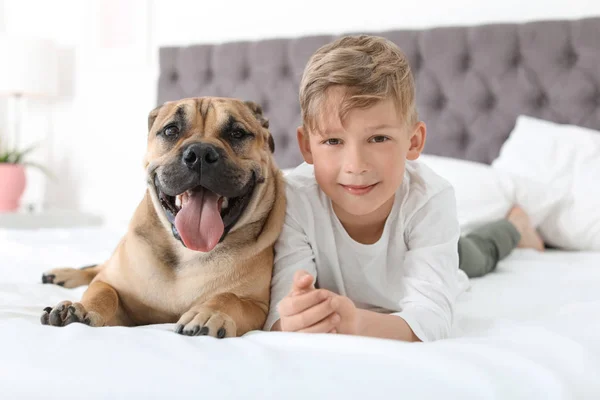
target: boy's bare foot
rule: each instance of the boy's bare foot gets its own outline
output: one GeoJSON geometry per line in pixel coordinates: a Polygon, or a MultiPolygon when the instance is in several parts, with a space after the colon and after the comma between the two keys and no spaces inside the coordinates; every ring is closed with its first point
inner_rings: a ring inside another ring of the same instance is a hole
{"type": "Polygon", "coordinates": [[[521,239],[517,246],[520,248],[531,248],[540,251],[544,251],[544,246],[542,238],[537,232],[535,228],[531,223],[529,217],[522,208],[516,206],[508,213],[507,219],[514,225],[521,235],[521,239]]]}

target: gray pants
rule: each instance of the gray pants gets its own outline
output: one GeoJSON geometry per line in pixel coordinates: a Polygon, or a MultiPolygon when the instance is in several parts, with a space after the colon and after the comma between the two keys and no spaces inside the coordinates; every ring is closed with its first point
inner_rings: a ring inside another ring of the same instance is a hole
{"type": "Polygon", "coordinates": [[[508,255],[519,243],[521,236],[517,230],[511,223],[506,220],[501,220],[485,225],[460,238],[458,243],[459,263],[459,268],[465,272],[470,278],[482,276],[494,270],[498,262],[508,255]]]}

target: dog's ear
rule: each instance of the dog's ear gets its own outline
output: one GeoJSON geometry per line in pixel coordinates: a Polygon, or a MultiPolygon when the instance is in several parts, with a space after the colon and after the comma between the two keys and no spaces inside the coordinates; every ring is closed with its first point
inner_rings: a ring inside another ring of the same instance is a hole
{"type": "Polygon", "coordinates": [[[268,142],[271,153],[274,153],[275,149],[275,146],[273,138],[271,134],[269,132],[268,141],[268,142]]]}
{"type": "Polygon", "coordinates": [[[245,101],[244,104],[250,109],[261,124],[261,126],[267,129],[269,128],[269,121],[268,119],[264,117],[262,109],[260,105],[254,102],[250,101],[245,101]]]}
{"type": "MultiPolygon", "coordinates": [[[[263,114],[262,109],[260,105],[254,102],[250,101],[245,101],[244,104],[250,109],[261,124],[261,126],[268,130],[269,127],[269,121],[263,114]]],[[[269,131],[268,142],[271,153],[274,153],[275,147],[274,141],[269,131]]]]}
{"type": "Polygon", "coordinates": [[[150,112],[148,116],[148,132],[150,131],[158,115],[159,111],[162,107],[162,105],[155,108],[151,111],[150,112]]]}

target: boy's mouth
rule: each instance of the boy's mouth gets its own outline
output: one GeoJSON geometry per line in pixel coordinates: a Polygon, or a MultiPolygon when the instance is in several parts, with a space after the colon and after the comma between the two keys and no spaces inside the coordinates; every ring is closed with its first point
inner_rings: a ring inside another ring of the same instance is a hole
{"type": "Polygon", "coordinates": [[[368,193],[379,183],[374,183],[376,184],[366,185],[348,185],[340,184],[344,190],[351,194],[356,195],[363,195],[368,193]]]}

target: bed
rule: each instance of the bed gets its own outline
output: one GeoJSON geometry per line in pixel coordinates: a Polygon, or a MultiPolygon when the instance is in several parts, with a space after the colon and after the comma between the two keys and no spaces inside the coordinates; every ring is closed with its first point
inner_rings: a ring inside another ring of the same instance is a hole
{"type": "MultiPolygon", "coordinates": [[[[600,251],[529,250],[517,249],[491,275],[471,280],[470,289],[458,298],[452,337],[438,342],[410,344],[385,340],[337,335],[308,335],[273,332],[251,332],[239,339],[218,340],[207,337],[183,337],[172,333],[173,325],[97,328],[75,324],[60,329],[39,325],[40,310],[65,299],[78,300],[85,288],[71,290],[39,283],[42,271],[58,265],[81,265],[109,257],[125,227],[28,230],[0,230],[0,399],[53,398],[254,398],[265,399],[336,398],[503,399],[600,399],[600,251]]],[[[521,114],[600,131],[600,17],[568,21],[543,21],[520,24],[503,24],[378,33],[396,42],[405,51],[416,73],[418,111],[429,127],[426,153],[488,164],[495,160],[521,114]]],[[[260,102],[270,120],[276,147],[275,156],[281,168],[291,168],[301,161],[294,142],[295,128],[300,121],[296,92],[304,64],[314,50],[335,37],[317,36],[265,41],[165,48],[160,53],[159,102],[190,96],[210,95],[240,97],[260,102]]]]}

